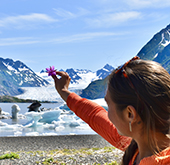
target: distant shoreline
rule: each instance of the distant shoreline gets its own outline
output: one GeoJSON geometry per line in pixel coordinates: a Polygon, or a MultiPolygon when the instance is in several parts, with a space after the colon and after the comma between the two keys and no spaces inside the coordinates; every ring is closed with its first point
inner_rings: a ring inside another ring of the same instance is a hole
{"type": "Polygon", "coordinates": [[[16,97],[10,96],[6,96],[8,95],[4,96],[0,96],[0,103],[32,103],[37,101],[41,103],[59,103],[56,101],[41,101],[29,99],[20,99],[16,97]]]}

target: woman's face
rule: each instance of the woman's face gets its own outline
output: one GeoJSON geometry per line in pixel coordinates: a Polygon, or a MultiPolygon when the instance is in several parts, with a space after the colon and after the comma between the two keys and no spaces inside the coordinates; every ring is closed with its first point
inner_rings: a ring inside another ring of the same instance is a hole
{"type": "Polygon", "coordinates": [[[107,91],[105,98],[106,101],[108,106],[108,116],[110,120],[115,126],[117,129],[119,134],[122,135],[126,135],[127,133],[126,134],[129,125],[125,121],[123,117],[123,111],[118,111],[118,110],[115,103],[111,100],[110,94],[108,90],[107,91]]]}

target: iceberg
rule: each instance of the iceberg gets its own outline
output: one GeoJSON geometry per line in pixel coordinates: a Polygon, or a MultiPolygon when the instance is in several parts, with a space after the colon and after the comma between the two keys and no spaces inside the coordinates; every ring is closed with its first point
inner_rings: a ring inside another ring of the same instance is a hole
{"type": "Polygon", "coordinates": [[[22,131],[23,130],[23,126],[19,124],[11,125],[8,124],[1,121],[0,122],[0,132],[3,131],[22,131]]]}
{"type": "Polygon", "coordinates": [[[56,109],[47,111],[41,112],[40,113],[42,117],[39,121],[40,122],[46,123],[50,123],[55,120],[56,121],[60,119],[58,119],[62,111],[63,110],[59,110],[57,107],[56,109]]]}
{"type": "MultiPolygon", "coordinates": [[[[17,119],[10,119],[12,118],[4,119],[0,120],[0,132],[1,132],[0,136],[34,136],[59,135],[80,134],[95,134],[95,133],[83,120],[78,117],[68,108],[66,104],[60,104],[59,107],[51,108],[50,109],[44,108],[45,110],[44,111],[36,112],[30,111],[32,112],[27,112],[25,109],[25,112],[21,114],[17,114],[17,119]]],[[[2,113],[9,116],[9,113],[4,112],[2,113]]],[[[104,102],[102,102],[102,106],[106,106],[104,102]]],[[[101,103],[101,99],[96,101],[97,102],[101,103]]],[[[20,112],[23,112],[23,107],[22,107],[20,112]]]]}

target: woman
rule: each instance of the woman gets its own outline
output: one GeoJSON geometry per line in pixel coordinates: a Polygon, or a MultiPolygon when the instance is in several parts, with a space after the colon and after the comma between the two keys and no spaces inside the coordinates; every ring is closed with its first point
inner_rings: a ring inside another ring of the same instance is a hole
{"type": "Polygon", "coordinates": [[[122,162],[123,165],[152,165],[163,164],[167,165],[170,164],[170,139],[168,135],[169,134],[170,118],[170,76],[163,67],[161,67],[157,62],[140,60],[138,57],[134,57],[134,58],[112,72],[108,80],[108,87],[105,99],[108,105],[108,112],[103,108],[95,103],[83,98],[68,90],[70,79],[69,75],[65,72],[55,72],[62,78],[57,78],[57,76],[53,75],[52,76],[54,80],[56,89],[61,96],[67,103],[68,107],[78,116],[91,126],[91,128],[113,145],[119,149],[125,151],[125,153],[122,162]]]}

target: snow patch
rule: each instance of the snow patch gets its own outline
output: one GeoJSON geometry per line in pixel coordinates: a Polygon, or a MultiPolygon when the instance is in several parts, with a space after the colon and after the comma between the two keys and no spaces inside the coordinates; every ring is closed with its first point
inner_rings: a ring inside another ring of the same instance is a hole
{"type": "Polygon", "coordinates": [[[18,69],[20,72],[28,70],[29,71],[31,71],[27,68],[26,67],[22,68],[18,68],[18,69]]]}
{"type": "Polygon", "coordinates": [[[11,72],[7,71],[6,72],[10,75],[12,75],[11,72]]]}
{"type": "Polygon", "coordinates": [[[165,40],[165,43],[160,44],[165,47],[170,44],[170,41],[165,40]]]}
{"type": "Polygon", "coordinates": [[[158,55],[158,53],[156,53],[154,57],[154,60],[158,55]]]}

